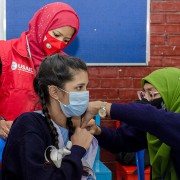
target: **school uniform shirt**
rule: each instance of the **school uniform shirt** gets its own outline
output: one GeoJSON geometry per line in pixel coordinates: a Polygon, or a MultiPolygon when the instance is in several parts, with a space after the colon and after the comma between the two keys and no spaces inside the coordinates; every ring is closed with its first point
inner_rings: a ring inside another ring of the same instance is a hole
{"type": "Polygon", "coordinates": [[[2,180],[37,180],[41,179],[46,180],[81,180],[82,175],[83,167],[81,159],[85,155],[86,151],[85,149],[77,145],[73,145],[71,149],[71,154],[64,157],[60,168],[56,168],[54,165],[48,164],[45,160],[44,152],[48,146],[52,145],[52,140],[48,126],[45,119],[42,115],[38,113],[33,112],[31,113],[25,113],[18,117],[14,122],[9,135],[4,151],[3,155],[2,168],[2,180]]]}
{"type": "Polygon", "coordinates": [[[111,119],[115,120],[119,120],[125,122],[130,126],[121,126],[116,129],[112,129],[104,127],[101,127],[102,131],[101,135],[95,137],[99,140],[98,141],[100,146],[114,153],[117,153],[121,151],[128,152],[132,152],[147,148],[147,140],[146,136],[147,132],[157,137],[157,138],[171,147],[171,154],[170,158],[172,159],[173,165],[178,179],[180,179],[180,132],[179,134],[180,126],[180,113],[175,113],[171,111],[166,112],[166,111],[162,109],[158,109],[150,105],[146,105],[137,103],[121,104],[113,103],[110,111],[111,119]]]}

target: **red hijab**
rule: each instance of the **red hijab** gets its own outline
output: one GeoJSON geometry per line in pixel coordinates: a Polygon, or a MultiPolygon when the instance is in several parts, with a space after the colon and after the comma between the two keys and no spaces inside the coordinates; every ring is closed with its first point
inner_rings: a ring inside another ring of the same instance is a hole
{"type": "Polygon", "coordinates": [[[78,32],[80,23],[77,15],[73,8],[67,4],[60,2],[55,2],[46,5],[36,12],[32,19],[30,20],[29,25],[29,29],[27,32],[28,42],[29,42],[32,59],[34,63],[35,68],[38,68],[42,61],[45,57],[46,56],[43,50],[42,45],[43,40],[46,33],[50,30],[51,30],[65,26],[70,26],[74,28],[75,28],[75,32],[72,38],[68,44],[66,45],[68,46],[76,36],[78,32]]]}

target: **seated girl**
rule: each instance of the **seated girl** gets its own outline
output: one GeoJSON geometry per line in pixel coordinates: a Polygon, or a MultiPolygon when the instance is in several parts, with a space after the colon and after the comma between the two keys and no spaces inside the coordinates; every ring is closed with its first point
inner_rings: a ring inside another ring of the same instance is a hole
{"type": "Polygon", "coordinates": [[[95,179],[92,169],[98,145],[96,139],[92,136],[88,130],[80,128],[81,122],[81,117],[87,108],[89,100],[89,91],[87,91],[88,79],[87,67],[85,63],[74,57],[55,54],[55,55],[47,57],[42,63],[34,80],[34,89],[39,97],[39,100],[42,106],[42,110],[24,113],[17,118],[13,124],[4,149],[2,171],[2,179],[11,180],[25,180],[29,179],[34,180],[38,179],[49,180],[66,180],[95,179]],[[83,169],[86,170],[86,178],[83,174],[83,169]]]}

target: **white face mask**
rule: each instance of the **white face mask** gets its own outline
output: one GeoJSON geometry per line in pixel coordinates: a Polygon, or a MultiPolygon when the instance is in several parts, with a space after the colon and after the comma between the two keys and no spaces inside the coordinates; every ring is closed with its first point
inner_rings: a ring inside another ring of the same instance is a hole
{"type": "Polygon", "coordinates": [[[81,116],[86,110],[88,106],[89,100],[89,91],[72,92],[67,92],[62,89],[59,89],[69,94],[69,104],[67,105],[64,104],[59,101],[60,102],[60,106],[62,110],[66,117],[79,116],[81,116]]]}

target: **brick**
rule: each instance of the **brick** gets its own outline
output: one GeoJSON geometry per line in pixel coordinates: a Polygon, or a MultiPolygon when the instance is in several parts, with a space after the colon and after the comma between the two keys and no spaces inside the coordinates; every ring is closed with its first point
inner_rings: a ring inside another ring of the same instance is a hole
{"type": "Polygon", "coordinates": [[[151,4],[151,11],[154,12],[179,12],[180,10],[180,2],[168,2],[164,1],[160,2],[156,2],[152,1],[151,4]]]}
{"type": "Polygon", "coordinates": [[[121,99],[120,101],[119,97],[115,99],[108,99],[107,101],[111,103],[126,103],[130,101],[124,100],[121,99]]]}
{"type": "Polygon", "coordinates": [[[160,67],[162,66],[162,61],[163,57],[159,56],[151,56],[149,63],[149,66],[153,67],[151,66],[160,67]]]}
{"type": "Polygon", "coordinates": [[[102,79],[101,86],[103,88],[115,88],[128,87],[132,87],[132,78],[121,78],[117,79],[102,79]]]}
{"type": "Polygon", "coordinates": [[[180,54],[180,46],[151,46],[151,52],[150,52],[152,56],[179,56],[180,54]]]}
{"type": "Polygon", "coordinates": [[[167,26],[163,25],[152,24],[150,28],[151,35],[154,34],[162,34],[160,35],[165,34],[166,27],[167,26]]]}
{"type": "Polygon", "coordinates": [[[180,68],[180,57],[164,57],[162,61],[162,66],[167,67],[171,67],[169,66],[174,67],[180,68]]]}
{"type": "Polygon", "coordinates": [[[168,45],[180,45],[180,36],[168,36],[167,41],[168,39],[168,45]]]}
{"type": "Polygon", "coordinates": [[[180,14],[167,14],[166,17],[166,22],[170,24],[179,24],[180,22],[180,14]]]}
{"type": "Polygon", "coordinates": [[[157,24],[161,24],[165,23],[165,14],[158,14],[152,13],[150,16],[150,23],[153,24],[153,23],[157,24]]]}
{"type": "Polygon", "coordinates": [[[110,67],[106,66],[108,67],[88,67],[89,77],[92,78],[116,78],[118,75],[118,68],[116,67],[110,67]]]}
{"type": "Polygon", "coordinates": [[[133,81],[133,87],[140,90],[141,88],[142,90],[141,82],[142,78],[134,78],[133,81]]]}
{"type": "Polygon", "coordinates": [[[101,84],[100,85],[101,80],[99,79],[93,79],[89,78],[89,81],[88,88],[100,88],[101,84]]]}
{"type": "Polygon", "coordinates": [[[179,34],[180,36],[180,24],[175,25],[171,24],[172,25],[166,25],[166,30],[165,30],[167,34],[179,34]]]}
{"type": "Polygon", "coordinates": [[[136,100],[138,98],[137,95],[137,91],[134,89],[121,89],[123,90],[119,90],[119,98],[121,99],[125,99],[131,101],[136,100]]]}
{"type": "Polygon", "coordinates": [[[122,77],[139,77],[141,78],[149,74],[150,68],[149,70],[148,66],[142,66],[144,67],[138,66],[140,67],[133,66],[135,67],[129,67],[123,68],[121,72],[119,72],[119,76],[122,77]]]}
{"type": "Polygon", "coordinates": [[[165,45],[166,37],[163,35],[159,36],[161,35],[152,35],[150,39],[150,44],[153,45],[165,45]]]}
{"type": "Polygon", "coordinates": [[[104,100],[113,99],[117,99],[118,97],[119,92],[117,91],[119,90],[115,89],[111,88],[113,89],[89,89],[90,91],[90,99],[95,99],[104,100]]]}

